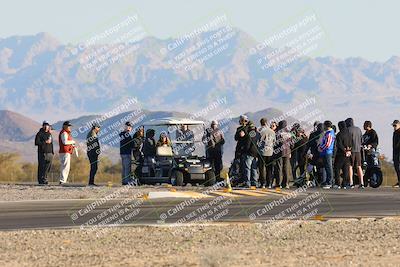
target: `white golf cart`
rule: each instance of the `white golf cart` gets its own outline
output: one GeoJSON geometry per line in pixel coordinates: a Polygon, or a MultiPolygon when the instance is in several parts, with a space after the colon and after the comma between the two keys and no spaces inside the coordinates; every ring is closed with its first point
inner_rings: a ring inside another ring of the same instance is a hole
{"type": "Polygon", "coordinates": [[[197,183],[209,186],[215,184],[216,180],[210,161],[206,157],[205,146],[202,140],[205,129],[204,122],[195,120],[176,118],[151,119],[143,124],[144,133],[151,129],[155,131],[155,141],[159,139],[160,134],[167,135],[170,142],[168,145],[156,146],[156,157],[145,157],[141,164],[137,168],[136,173],[141,184],[170,183],[173,185],[182,186],[189,183],[193,185],[197,183]]]}

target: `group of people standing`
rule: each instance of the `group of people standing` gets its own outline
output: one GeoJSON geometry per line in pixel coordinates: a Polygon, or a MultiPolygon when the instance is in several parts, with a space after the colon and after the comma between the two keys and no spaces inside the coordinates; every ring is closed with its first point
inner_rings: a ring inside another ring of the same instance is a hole
{"type": "MultiPolygon", "coordinates": [[[[38,181],[39,185],[48,185],[48,176],[52,165],[54,154],[53,138],[52,136],[53,128],[48,121],[44,121],[41,128],[36,135],[35,140],[35,144],[38,148],[38,181]]],[[[71,159],[73,152],[78,153],[75,147],[76,142],[73,138],[71,131],[72,124],[68,121],[65,121],[62,126],[62,130],[60,132],[58,137],[60,165],[60,171],[59,184],[61,185],[67,183],[71,165],[71,159]]],[[[89,182],[87,183],[91,186],[95,186],[94,180],[98,167],[98,160],[100,153],[100,143],[98,138],[98,134],[100,130],[100,126],[98,123],[94,123],[87,135],[87,154],[90,164],[89,182]]]]}
{"type": "MultiPolygon", "coordinates": [[[[360,188],[364,188],[361,152],[362,147],[371,150],[377,150],[379,142],[378,136],[370,121],[364,121],[364,135],[359,127],[355,126],[352,117],[338,123],[338,131],[331,121],[315,122],[313,131],[308,135],[299,124],[295,122],[289,129],[287,121],[272,122],[268,123],[267,118],[261,118],[259,128],[245,115],[241,115],[234,137],[236,141],[235,160],[239,162],[240,173],[243,186],[259,186],[263,188],[270,188],[274,187],[289,188],[289,176],[296,178],[295,168],[299,168],[300,173],[304,173],[308,165],[314,166],[316,170],[316,183],[326,189],[333,188],[354,188],[354,174],[357,173],[360,188]]],[[[161,132],[157,142],[155,138],[155,131],[151,128],[144,133],[143,128],[138,128],[133,134],[133,125],[126,121],[124,130],[119,134],[120,142],[120,153],[122,165],[122,184],[132,183],[133,175],[141,160],[155,157],[157,146],[173,146],[167,132],[161,132]]],[[[54,128],[45,120],[35,138],[35,144],[38,148],[38,183],[42,185],[48,184],[48,178],[54,154],[52,133],[54,128]]],[[[210,162],[218,178],[223,168],[222,158],[225,141],[224,133],[219,129],[217,121],[212,121],[211,126],[204,132],[203,141],[206,147],[206,155],[210,162]]],[[[60,184],[66,184],[70,171],[71,157],[75,150],[75,142],[71,133],[72,124],[67,120],[63,125],[58,137],[60,164],[60,184]]],[[[95,185],[95,177],[98,167],[99,156],[101,152],[98,136],[101,127],[98,123],[94,123],[86,138],[87,154],[90,164],[89,185],[95,185]]],[[[393,138],[393,161],[398,180],[400,182],[400,122],[396,119],[392,124],[394,129],[393,138]]],[[[194,135],[187,125],[182,125],[178,132],[177,140],[183,141],[183,146],[180,151],[190,152],[194,150],[193,143],[184,141],[193,141],[194,135]]],[[[399,183],[393,186],[399,187],[399,183]]]]}
{"type": "MultiPolygon", "coordinates": [[[[290,188],[288,184],[290,173],[295,180],[297,177],[296,170],[303,174],[308,166],[316,169],[315,184],[327,189],[334,188],[355,188],[354,174],[357,173],[359,187],[364,188],[361,150],[363,146],[367,151],[376,151],[379,143],[378,136],[370,121],[364,121],[364,135],[359,127],[355,126],[352,117],[338,123],[339,133],[331,121],[315,122],[309,137],[299,123],[295,123],[289,128],[286,120],[268,123],[266,118],[262,118],[258,129],[246,115],[241,115],[235,135],[236,142],[235,159],[240,169],[241,185],[249,187],[258,186],[265,188],[279,187],[284,188],[290,188]]],[[[393,143],[393,152],[394,166],[400,182],[400,124],[397,120],[392,123],[394,128],[393,143]]]]}

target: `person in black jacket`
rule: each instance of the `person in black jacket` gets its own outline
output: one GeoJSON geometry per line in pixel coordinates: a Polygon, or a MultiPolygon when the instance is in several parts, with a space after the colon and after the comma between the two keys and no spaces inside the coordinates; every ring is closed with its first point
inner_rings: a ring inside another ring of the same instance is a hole
{"type": "Polygon", "coordinates": [[[86,138],[87,150],[87,154],[90,164],[89,182],[88,183],[89,186],[97,186],[94,182],[95,176],[97,172],[98,168],[98,158],[100,154],[100,143],[98,138],[98,134],[100,131],[100,126],[98,123],[94,123],[86,138]]]}
{"type": "Polygon", "coordinates": [[[214,120],[211,123],[210,128],[207,128],[203,137],[203,143],[205,143],[206,149],[206,153],[207,157],[210,161],[217,179],[220,180],[220,174],[223,168],[222,155],[223,157],[223,146],[225,143],[224,135],[223,131],[218,128],[218,121],[214,120]]]}
{"type": "Polygon", "coordinates": [[[133,138],[131,134],[133,127],[131,126],[133,126],[130,122],[126,122],[125,125],[125,130],[123,131],[119,134],[120,140],[120,152],[122,163],[122,183],[123,185],[127,185],[131,180],[131,174],[132,158],[133,142],[133,138]]]}
{"type": "Polygon", "coordinates": [[[136,175],[136,171],[138,167],[143,161],[144,156],[142,150],[143,148],[144,130],[141,126],[135,133],[133,137],[133,143],[132,154],[133,158],[132,167],[132,172],[135,176],[136,175]]]}
{"type": "Polygon", "coordinates": [[[258,155],[258,145],[257,147],[259,136],[256,126],[252,122],[248,122],[248,131],[244,137],[244,149],[243,147],[244,159],[245,170],[244,172],[245,176],[245,180],[248,187],[257,185],[258,175],[257,171],[258,169],[257,161],[258,155]]]}
{"type": "Polygon", "coordinates": [[[143,146],[143,154],[145,158],[145,159],[149,159],[157,157],[156,156],[156,149],[155,130],[153,129],[149,129],[146,131],[146,135],[143,146]]]}
{"type": "Polygon", "coordinates": [[[399,120],[395,120],[392,124],[393,128],[394,128],[393,139],[393,156],[394,168],[396,172],[398,180],[398,182],[393,186],[395,187],[399,187],[400,183],[400,122],[399,120]]]}
{"type": "Polygon", "coordinates": [[[336,139],[335,143],[336,153],[334,163],[335,187],[340,188],[342,184],[344,188],[350,186],[349,181],[349,175],[350,163],[351,154],[352,138],[348,130],[344,121],[339,121],[338,125],[340,132],[336,135],[336,139]],[[343,180],[344,181],[340,182],[340,174],[341,170],[343,174],[343,180]]]}
{"type": "Polygon", "coordinates": [[[310,152],[312,157],[310,163],[311,164],[315,166],[316,166],[317,172],[317,177],[315,177],[317,181],[314,181],[319,184],[322,183],[323,169],[322,159],[320,158],[320,154],[318,151],[318,143],[323,133],[323,124],[318,121],[314,121],[314,131],[311,132],[306,147],[306,154],[309,150],[310,152]]]}
{"type": "Polygon", "coordinates": [[[364,188],[364,181],[363,176],[364,176],[362,168],[361,150],[362,138],[362,132],[360,128],[354,125],[354,120],[351,118],[347,118],[345,121],[347,127],[352,137],[352,145],[351,166],[349,172],[350,181],[351,185],[351,188],[354,188],[354,184],[353,177],[354,172],[357,172],[359,181],[359,188],[364,188]]]}
{"type": "Polygon", "coordinates": [[[245,115],[241,115],[239,121],[239,126],[236,130],[234,137],[234,140],[237,142],[235,150],[235,162],[238,162],[239,166],[240,179],[240,182],[247,182],[243,180],[246,178],[245,170],[245,155],[244,151],[245,145],[245,136],[248,131],[247,127],[249,120],[247,116],[245,115]]]}
{"type": "Polygon", "coordinates": [[[53,144],[53,139],[51,133],[51,128],[50,124],[46,121],[44,121],[41,128],[35,137],[35,144],[38,148],[38,177],[37,177],[39,185],[44,185],[48,184],[47,176],[51,168],[54,153],[53,144]]]}
{"type": "Polygon", "coordinates": [[[363,127],[365,131],[364,135],[362,137],[362,144],[363,146],[367,146],[369,150],[370,149],[372,148],[376,149],[379,143],[379,139],[377,134],[375,130],[373,128],[372,130],[372,125],[371,121],[365,121],[363,127]]]}

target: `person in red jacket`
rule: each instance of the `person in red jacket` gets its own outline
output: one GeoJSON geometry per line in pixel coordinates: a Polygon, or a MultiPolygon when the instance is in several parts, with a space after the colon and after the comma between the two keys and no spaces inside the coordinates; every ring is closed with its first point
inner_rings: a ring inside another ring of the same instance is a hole
{"type": "Polygon", "coordinates": [[[71,156],[74,150],[75,141],[73,139],[71,133],[71,128],[72,124],[68,121],[63,122],[63,128],[60,133],[59,136],[59,144],[60,148],[59,152],[60,160],[60,185],[65,184],[67,181],[70,170],[70,166],[71,156]]]}

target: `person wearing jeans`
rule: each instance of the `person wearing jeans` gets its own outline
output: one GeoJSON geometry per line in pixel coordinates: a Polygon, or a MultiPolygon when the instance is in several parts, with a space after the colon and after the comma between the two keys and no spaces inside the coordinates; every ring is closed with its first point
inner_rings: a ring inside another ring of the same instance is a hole
{"type": "Polygon", "coordinates": [[[330,121],[325,121],[324,124],[324,129],[325,131],[320,144],[319,143],[318,149],[323,162],[325,173],[323,177],[322,185],[324,189],[328,189],[332,187],[333,177],[333,156],[335,140],[335,135],[334,131],[332,127],[332,122],[330,121]]]}
{"type": "Polygon", "coordinates": [[[120,140],[120,152],[122,164],[122,177],[121,177],[123,185],[127,185],[132,178],[131,177],[132,154],[133,146],[133,138],[131,134],[133,128],[131,123],[126,121],[125,126],[125,130],[123,131],[119,134],[120,140]]]}
{"type": "Polygon", "coordinates": [[[257,180],[258,180],[257,173],[257,158],[250,155],[245,155],[245,161],[244,159],[245,165],[245,174],[247,186],[256,186],[257,180]]]}
{"type": "Polygon", "coordinates": [[[259,137],[259,132],[258,134],[257,129],[253,123],[249,122],[248,128],[248,132],[244,135],[244,174],[246,183],[248,187],[257,185],[258,176],[257,171],[258,167],[257,165],[258,149],[257,145],[259,137]]]}

